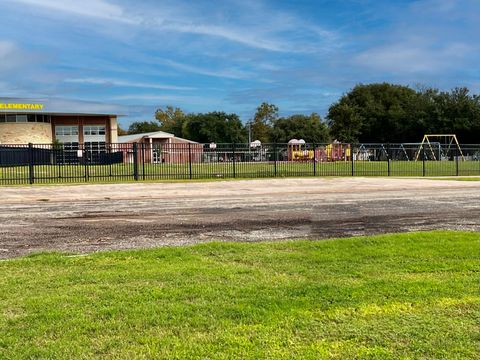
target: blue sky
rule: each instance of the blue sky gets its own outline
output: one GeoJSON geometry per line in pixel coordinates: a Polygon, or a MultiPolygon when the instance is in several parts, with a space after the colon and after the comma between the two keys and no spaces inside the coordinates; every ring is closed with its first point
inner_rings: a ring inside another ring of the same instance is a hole
{"type": "Polygon", "coordinates": [[[413,86],[431,86],[447,90],[457,86],[468,86],[473,92],[480,93],[480,0],[399,0],[395,1],[351,0],[332,1],[320,0],[225,0],[221,1],[104,0],[1,0],[0,21],[0,96],[63,98],[116,104],[127,117],[122,120],[124,126],[135,120],[151,120],[156,108],[170,104],[191,112],[224,111],[238,113],[244,121],[252,117],[256,107],[265,100],[279,106],[281,115],[317,112],[324,116],[330,104],[356,84],[387,81],[413,86]]]}

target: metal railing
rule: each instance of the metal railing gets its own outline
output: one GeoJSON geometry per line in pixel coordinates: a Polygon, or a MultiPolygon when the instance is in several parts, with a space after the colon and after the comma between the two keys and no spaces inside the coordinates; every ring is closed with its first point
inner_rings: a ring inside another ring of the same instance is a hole
{"type": "Polygon", "coordinates": [[[202,144],[192,143],[135,143],[113,144],[97,143],[0,145],[0,185],[14,184],[104,182],[221,178],[254,178],[277,177],[333,176],[457,176],[480,175],[480,145],[460,145],[461,149],[439,144],[419,146],[419,144],[344,144],[340,143],[326,144],[266,144],[255,146],[248,144],[202,144]]]}

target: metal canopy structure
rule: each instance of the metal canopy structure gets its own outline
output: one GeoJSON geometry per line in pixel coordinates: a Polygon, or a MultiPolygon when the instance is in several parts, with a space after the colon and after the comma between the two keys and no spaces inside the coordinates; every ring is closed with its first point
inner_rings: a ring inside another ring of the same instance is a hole
{"type": "Polygon", "coordinates": [[[415,157],[415,161],[417,161],[419,157],[421,152],[425,149],[425,144],[427,147],[427,151],[432,155],[432,159],[436,161],[441,159],[440,154],[436,155],[433,145],[439,144],[441,148],[441,142],[438,141],[436,142],[430,140],[444,140],[444,143],[447,148],[446,153],[448,154],[452,147],[457,149],[458,153],[461,157],[463,162],[465,159],[459,143],[455,134],[426,134],[423,138],[418,149],[415,157]]]}

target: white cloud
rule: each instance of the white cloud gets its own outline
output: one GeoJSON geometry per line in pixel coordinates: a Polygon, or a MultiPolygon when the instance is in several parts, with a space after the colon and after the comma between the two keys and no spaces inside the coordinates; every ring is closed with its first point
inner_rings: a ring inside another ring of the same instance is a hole
{"type": "Polygon", "coordinates": [[[14,44],[12,42],[8,41],[0,41],[0,58],[2,61],[6,59],[16,48],[14,44]]]}
{"type": "Polygon", "coordinates": [[[366,72],[367,77],[372,75],[376,80],[383,76],[386,81],[398,81],[403,83],[419,81],[442,86],[455,86],[460,83],[470,82],[467,73],[470,69],[475,68],[480,48],[476,40],[480,29],[478,16],[480,8],[479,0],[418,0],[400,8],[396,7],[399,11],[392,13],[388,26],[383,32],[371,34],[362,50],[352,55],[350,63],[351,67],[361,66],[359,69],[370,69],[374,72],[366,72]],[[476,15],[478,21],[473,21],[476,15]]]}
{"type": "MultiPolygon", "coordinates": [[[[18,47],[16,43],[10,41],[0,40],[0,75],[6,74],[9,76],[4,76],[5,79],[13,79],[12,72],[14,70],[22,69],[21,73],[15,75],[15,79],[22,78],[22,76],[30,76],[35,71],[37,63],[43,60],[39,54],[31,52],[28,52],[18,47]]],[[[36,80],[39,76],[35,76],[36,80]]]]}
{"type": "Polygon", "coordinates": [[[355,62],[360,65],[382,71],[387,71],[393,73],[437,73],[448,69],[457,67],[460,60],[465,59],[473,49],[467,45],[463,44],[448,44],[439,49],[426,46],[416,46],[410,43],[401,43],[391,45],[373,48],[363,52],[355,57],[355,62]]]}
{"type": "Polygon", "coordinates": [[[219,69],[211,70],[196,66],[181,63],[170,60],[156,60],[157,63],[162,63],[166,65],[175,69],[191,73],[208,76],[214,77],[236,79],[243,79],[250,78],[254,75],[252,73],[240,70],[233,69],[227,70],[221,70],[219,69]]]}
{"type": "Polygon", "coordinates": [[[67,13],[71,15],[120,22],[151,31],[199,35],[222,39],[247,46],[253,48],[277,52],[313,52],[333,46],[339,46],[338,38],[334,32],[326,30],[316,25],[309,24],[294,15],[263,6],[259,0],[256,5],[237,6],[235,24],[205,13],[205,8],[192,6],[188,3],[177,2],[174,7],[158,2],[150,9],[139,1],[131,9],[102,0],[4,0],[13,3],[19,3],[49,10],[49,16],[63,16],[58,13],[67,13]],[[300,33],[306,34],[309,38],[309,42],[289,41],[285,35],[289,33],[300,33]]]}
{"type": "Polygon", "coordinates": [[[170,85],[156,84],[115,79],[101,78],[87,77],[89,78],[68,78],[63,81],[68,83],[85,84],[97,85],[110,86],[133,87],[138,88],[147,88],[165,90],[193,90],[196,88],[190,87],[178,86],[170,85]]]}
{"type": "Polygon", "coordinates": [[[165,22],[158,25],[163,29],[176,32],[187,33],[217,37],[242,44],[250,47],[273,51],[287,51],[286,45],[281,41],[269,38],[263,35],[253,32],[250,30],[239,30],[232,27],[228,27],[216,25],[211,25],[176,22],[165,22]]]}
{"type": "Polygon", "coordinates": [[[65,12],[80,16],[83,16],[108,20],[121,21],[121,22],[134,24],[138,21],[127,15],[122,7],[115,5],[103,0],[80,0],[82,1],[74,0],[5,0],[12,2],[21,3],[27,5],[40,7],[57,12],[65,12]]]}
{"type": "Polygon", "coordinates": [[[215,97],[209,97],[197,95],[169,95],[147,94],[140,94],[136,93],[134,94],[127,94],[109,97],[110,101],[127,101],[131,102],[133,101],[148,102],[152,102],[159,103],[159,102],[180,104],[197,104],[204,105],[212,101],[215,102],[219,99],[215,97]]]}
{"type": "Polygon", "coordinates": [[[0,41],[0,72],[14,69],[24,63],[20,49],[12,42],[8,41],[0,41]]]}
{"type": "Polygon", "coordinates": [[[458,0],[425,0],[421,1],[417,1],[412,4],[412,10],[421,14],[422,12],[444,14],[449,15],[460,5],[458,0]]]}

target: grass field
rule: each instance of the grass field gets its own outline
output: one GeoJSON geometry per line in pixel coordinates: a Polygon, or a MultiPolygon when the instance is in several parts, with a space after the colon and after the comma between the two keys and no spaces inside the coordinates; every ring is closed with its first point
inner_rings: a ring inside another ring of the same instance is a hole
{"type": "Polygon", "coordinates": [[[480,177],[454,177],[452,178],[443,178],[440,180],[447,180],[464,181],[480,181],[480,177]]]}
{"type": "Polygon", "coordinates": [[[480,345],[480,295],[479,291],[480,233],[430,232],[355,238],[313,242],[301,241],[250,244],[214,243],[189,247],[103,253],[81,256],[44,254],[0,262],[0,358],[11,359],[91,358],[244,359],[313,359],[326,358],[349,359],[367,358],[384,359],[477,359],[480,345]]]}
{"type": "MultiPolygon", "coordinates": [[[[390,167],[387,161],[356,161],[353,166],[351,162],[308,163],[302,162],[285,162],[215,163],[169,164],[138,164],[137,171],[139,180],[162,180],[220,178],[250,178],[273,177],[306,176],[352,176],[352,169],[354,176],[465,176],[480,175],[480,161],[461,161],[457,163],[453,161],[426,161],[424,165],[423,161],[390,161],[390,167]]],[[[134,181],[134,164],[113,164],[111,165],[50,165],[34,166],[35,183],[83,182],[134,181]]],[[[19,166],[17,167],[0,167],[0,184],[29,183],[29,166],[19,166]]]]}

